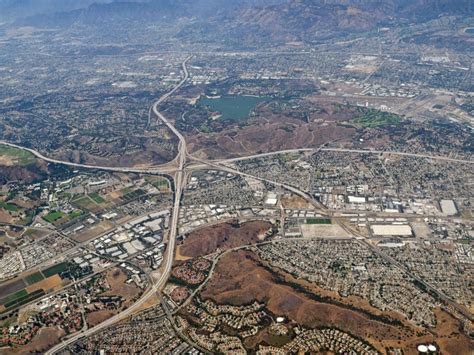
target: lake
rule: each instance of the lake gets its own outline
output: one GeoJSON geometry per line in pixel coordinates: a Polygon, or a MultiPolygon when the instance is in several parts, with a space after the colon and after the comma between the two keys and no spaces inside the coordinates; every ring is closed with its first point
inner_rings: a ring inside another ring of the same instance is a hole
{"type": "Polygon", "coordinates": [[[213,111],[217,112],[221,114],[221,118],[231,120],[239,120],[247,118],[255,107],[261,102],[268,100],[270,97],[262,97],[238,95],[230,95],[228,96],[224,96],[217,98],[211,98],[203,97],[198,101],[198,105],[210,107],[209,108],[213,111]]]}

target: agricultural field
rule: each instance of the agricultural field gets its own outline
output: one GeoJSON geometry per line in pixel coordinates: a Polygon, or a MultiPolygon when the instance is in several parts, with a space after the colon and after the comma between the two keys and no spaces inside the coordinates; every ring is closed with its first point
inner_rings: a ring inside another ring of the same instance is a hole
{"type": "Polygon", "coordinates": [[[331,220],[329,219],[313,218],[309,218],[307,219],[306,220],[306,224],[331,224],[331,220]]]}
{"type": "Polygon", "coordinates": [[[40,289],[34,291],[30,293],[25,289],[22,289],[10,295],[2,300],[0,306],[0,311],[9,310],[20,306],[30,302],[35,299],[44,295],[45,294],[44,290],[40,289]]]}
{"type": "Polygon", "coordinates": [[[48,268],[44,270],[42,270],[42,273],[46,278],[54,275],[59,274],[69,269],[69,265],[67,262],[63,262],[63,263],[58,264],[48,268]]]}
{"type": "Polygon", "coordinates": [[[38,272],[34,273],[25,277],[25,281],[26,281],[28,285],[31,285],[40,281],[44,279],[45,278],[42,274],[41,272],[38,272]]]}

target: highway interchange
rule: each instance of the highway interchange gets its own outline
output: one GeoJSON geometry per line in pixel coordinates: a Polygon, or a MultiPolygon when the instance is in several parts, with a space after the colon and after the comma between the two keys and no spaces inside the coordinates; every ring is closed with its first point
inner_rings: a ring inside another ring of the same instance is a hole
{"type": "MultiPolygon", "coordinates": [[[[314,154],[320,151],[334,151],[350,153],[371,154],[382,154],[387,153],[395,155],[418,157],[469,164],[473,165],[474,161],[440,156],[389,151],[334,148],[327,147],[292,149],[253,155],[239,158],[216,160],[209,160],[199,159],[193,156],[188,152],[185,138],[175,127],[159,110],[160,105],[176,92],[187,82],[189,75],[187,64],[191,57],[189,57],[182,63],[183,79],[171,90],[159,98],[152,106],[149,113],[149,123],[156,118],[162,121],[179,139],[178,154],[172,162],[163,165],[138,168],[97,166],[75,163],[49,158],[36,150],[8,142],[0,141],[3,144],[28,151],[38,158],[51,163],[62,164],[73,167],[127,173],[164,174],[172,176],[174,181],[174,201],[170,223],[167,251],[165,255],[161,274],[134,304],[122,312],[93,327],[84,330],[66,339],[48,351],[46,354],[55,354],[81,338],[89,336],[131,315],[138,310],[161,290],[166,283],[170,274],[174,258],[174,252],[177,234],[180,205],[183,192],[185,188],[189,172],[210,167],[220,170],[259,180],[287,190],[303,198],[312,204],[318,212],[330,216],[331,214],[325,207],[306,193],[294,187],[259,177],[231,168],[227,164],[239,161],[285,153],[305,152],[314,154]]],[[[378,254],[393,265],[406,271],[406,268],[366,241],[364,236],[359,234],[342,221],[336,220],[339,224],[357,239],[369,246],[378,254]]],[[[415,278],[429,290],[436,293],[440,298],[466,316],[472,320],[472,315],[448,297],[421,279],[415,278]]]]}

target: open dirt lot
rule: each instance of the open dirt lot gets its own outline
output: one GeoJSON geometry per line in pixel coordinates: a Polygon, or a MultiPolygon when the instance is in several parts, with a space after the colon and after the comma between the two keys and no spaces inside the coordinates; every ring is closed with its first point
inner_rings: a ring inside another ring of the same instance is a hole
{"type": "Polygon", "coordinates": [[[112,311],[108,310],[100,310],[98,311],[92,312],[88,314],[87,314],[86,318],[87,324],[91,327],[101,323],[107,319],[115,315],[117,312],[112,311]]]}
{"type": "Polygon", "coordinates": [[[301,197],[296,195],[284,195],[281,199],[282,206],[286,209],[314,209],[314,206],[301,197]]]}
{"type": "Polygon", "coordinates": [[[136,297],[141,293],[141,290],[133,284],[126,284],[127,276],[120,268],[115,268],[108,271],[106,275],[107,282],[112,288],[101,295],[108,296],[115,296],[113,295],[122,296],[125,300],[125,307],[136,297]]]}
{"type": "Polygon", "coordinates": [[[93,227],[73,236],[73,239],[79,242],[85,242],[95,237],[112,229],[113,225],[109,222],[104,221],[93,227]]]}
{"type": "Polygon", "coordinates": [[[314,238],[314,237],[319,238],[346,238],[350,236],[343,228],[336,224],[301,224],[301,229],[303,237],[314,238]]]}

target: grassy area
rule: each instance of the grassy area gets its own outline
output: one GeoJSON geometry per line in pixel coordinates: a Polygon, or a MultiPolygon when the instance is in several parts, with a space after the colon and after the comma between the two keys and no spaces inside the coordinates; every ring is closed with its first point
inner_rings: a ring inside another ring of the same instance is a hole
{"type": "Polygon", "coordinates": [[[0,201],[0,208],[2,208],[8,211],[13,212],[17,212],[20,208],[16,205],[11,203],[3,202],[5,201],[0,201]]]}
{"type": "Polygon", "coordinates": [[[71,220],[78,217],[82,215],[84,213],[80,210],[77,210],[70,212],[68,215],[69,220],[71,220]]]}
{"type": "Polygon", "coordinates": [[[104,203],[105,202],[105,198],[104,200],[98,193],[93,193],[89,195],[90,198],[98,204],[104,203]]]}
{"type": "Polygon", "coordinates": [[[313,218],[309,218],[307,219],[306,220],[306,224],[331,224],[331,220],[329,219],[313,218]]]}
{"type": "Polygon", "coordinates": [[[401,117],[393,113],[376,110],[374,109],[358,108],[359,116],[352,120],[352,122],[359,126],[366,128],[372,128],[384,125],[389,125],[398,124],[402,121],[401,117]]]}
{"type": "Polygon", "coordinates": [[[58,264],[48,268],[42,271],[42,275],[43,274],[45,278],[47,278],[56,274],[59,274],[69,269],[67,268],[69,267],[67,262],[63,262],[63,263],[58,264]]]}
{"type": "Polygon", "coordinates": [[[79,197],[79,198],[72,201],[73,204],[78,207],[87,210],[95,210],[98,208],[97,204],[93,202],[93,200],[87,196],[82,196],[84,197],[79,197]]]}
{"type": "Polygon", "coordinates": [[[59,211],[52,211],[42,218],[48,221],[46,222],[53,223],[60,219],[65,215],[63,212],[59,211]]]}
{"type": "Polygon", "coordinates": [[[161,191],[166,191],[170,189],[170,187],[168,179],[159,177],[158,178],[150,179],[150,181],[149,182],[156,188],[161,191]]]}
{"type": "Polygon", "coordinates": [[[34,273],[25,277],[26,283],[27,281],[28,285],[31,285],[40,281],[44,279],[44,277],[41,272],[37,272],[35,273],[34,273]]]}
{"type": "Polygon", "coordinates": [[[13,164],[18,165],[24,166],[29,165],[34,163],[36,159],[34,155],[27,151],[19,149],[5,145],[0,145],[0,157],[5,157],[10,160],[13,164]]]}

